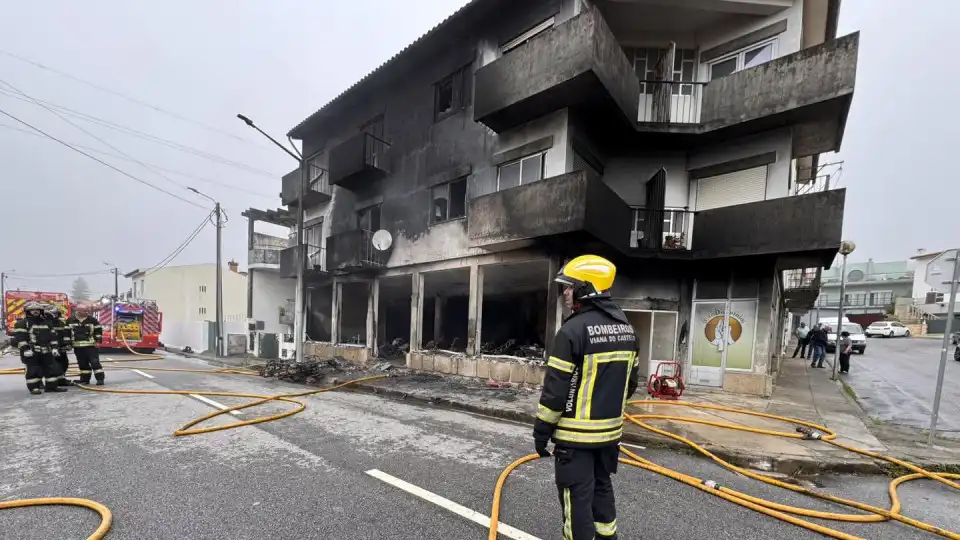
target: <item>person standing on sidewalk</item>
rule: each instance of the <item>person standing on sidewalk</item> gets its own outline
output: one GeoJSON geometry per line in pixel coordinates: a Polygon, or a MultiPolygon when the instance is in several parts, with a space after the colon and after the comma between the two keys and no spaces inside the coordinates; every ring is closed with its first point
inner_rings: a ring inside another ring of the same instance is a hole
{"type": "Polygon", "coordinates": [[[810,339],[812,351],[811,360],[811,367],[818,368],[824,368],[823,364],[825,357],[827,341],[827,331],[819,322],[812,331],[810,339]]]}
{"type": "Polygon", "coordinates": [[[809,339],[810,331],[802,321],[795,332],[798,341],[796,349],[791,357],[796,358],[799,351],[801,360],[805,358],[805,354],[809,343],[809,339]]]}
{"type": "Polygon", "coordinates": [[[849,371],[849,365],[852,348],[852,341],[850,337],[850,333],[846,331],[841,332],[841,337],[837,346],[840,347],[839,362],[839,372],[846,375],[849,371]]]}

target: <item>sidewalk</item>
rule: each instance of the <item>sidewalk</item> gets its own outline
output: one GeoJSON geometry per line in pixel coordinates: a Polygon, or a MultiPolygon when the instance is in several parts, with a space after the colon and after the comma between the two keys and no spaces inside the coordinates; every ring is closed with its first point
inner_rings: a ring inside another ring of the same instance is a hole
{"type": "MultiPolygon", "coordinates": [[[[713,404],[799,419],[826,427],[838,433],[837,441],[899,458],[934,470],[960,467],[960,442],[937,442],[949,446],[926,447],[926,434],[906,428],[873,424],[841,384],[830,380],[832,370],[811,368],[806,360],[785,358],[772,398],[724,393],[703,388],[687,389],[682,398],[686,402],[713,404]]],[[[729,462],[749,468],[792,475],[828,472],[876,474],[892,468],[889,464],[861,456],[821,442],[749,433],[698,424],[650,419],[649,424],[692,440],[729,462]]],[[[371,392],[531,424],[535,419],[540,388],[527,385],[508,385],[475,379],[416,372],[402,368],[389,369],[389,378],[351,387],[354,391],[371,392]]],[[[732,413],[673,406],[664,403],[631,407],[633,413],[677,416],[736,424],[784,432],[794,432],[796,424],[732,413]]],[[[647,446],[691,450],[688,446],[628,422],[625,426],[624,442],[647,446]]],[[[217,358],[190,354],[212,364],[228,367],[245,367],[257,360],[248,358],[217,358]]],[[[644,387],[640,387],[633,399],[648,399],[644,387]]],[[[361,377],[363,370],[344,375],[342,380],[361,377]]]]}

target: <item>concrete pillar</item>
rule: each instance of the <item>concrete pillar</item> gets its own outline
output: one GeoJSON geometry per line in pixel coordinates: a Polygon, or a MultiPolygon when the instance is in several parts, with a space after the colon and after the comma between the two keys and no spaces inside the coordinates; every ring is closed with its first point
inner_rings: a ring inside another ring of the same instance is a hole
{"type": "Polygon", "coordinates": [[[411,311],[410,330],[410,351],[420,351],[422,344],[422,325],[421,316],[423,309],[424,280],[422,275],[418,272],[413,272],[412,277],[411,311]]]}
{"type": "Polygon", "coordinates": [[[338,344],[340,337],[340,310],[342,285],[335,277],[332,284],[332,292],[331,296],[332,300],[331,313],[331,343],[338,344]]]}
{"type": "Polygon", "coordinates": [[[548,272],[546,286],[547,290],[545,311],[546,313],[546,320],[544,341],[545,347],[545,359],[549,356],[552,350],[554,338],[562,323],[563,319],[563,302],[562,298],[558,293],[558,289],[554,280],[557,274],[560,270],[561,261],[556,258],[550,258],[548,266],[548,272]]]}
{"type": "Polygon", "coordinates": [[[446,299],[442,294],[437,294],[434,299],[434,334],[433,339],[438,344],[443,336],[443,322],[445,313],[446,299]]]}
{"type": "Polygon", "coordinates": [[[477,264],[472,264],[470,267],[468,313],[467,349],[466,350],[467,355],[480,355],[481,340],[483,285],[483,268],[477,264]]]}
{"type": "Polygon", "coordinates": [[[379,296],[380,296],[380,285],[378,282],[377,287],[377,298],[375,302],[376,316],[376,327],[377,345],[387,339],[387,331],[386,327],[387,313],[380,311],[381,304],[379,296]]]}
{"type": "Polygon", "coordinates": [[[378,332],[379,326],[378,322],[379,302],[379,280],[375,279],[369,284],[368,293],[367,320],[366,321],[366,345],[372,352],[374,356],[378,356],[378,332]]]}
{"type": "Polygon", "coordinates": [[[254,275],[254,269],[248,267],[247,284],[247,318],[252,320],[253,316],[253,297],[254,275]]]}

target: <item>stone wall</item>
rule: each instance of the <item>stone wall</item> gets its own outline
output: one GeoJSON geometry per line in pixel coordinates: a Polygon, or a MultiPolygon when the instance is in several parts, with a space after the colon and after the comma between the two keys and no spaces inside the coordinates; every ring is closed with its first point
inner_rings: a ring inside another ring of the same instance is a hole
{"type": "Polygon", "coordinates": [[[512,357],[482,355],[478,357],[446,352],[422,351],[413,351],[407,354],[407,367],[414,370],[482,379],[490,379],[521,384],[541,385],[545,374],[545,366],[523,361],[512,357]]]}
{"type": "Polygon", "coordinates": [[[754,373],[743,373],[726,371],[723,376],[723,391],[727,392],[754,395],[758,395],[764,397],[770,397],[773,391],[773,378],[771,375],[754,373]]]}
{"type": "Polygon", "coordinates": [[[371,352],[367,347],[352,345],[337,345],[325,342],[308,342],[304,344],[304,351],[305,355],[314,356],[321,358],[331,358],[335,356],[341,357],[351,363],[362,367],[367,365],[373,356],[371,352]]]}

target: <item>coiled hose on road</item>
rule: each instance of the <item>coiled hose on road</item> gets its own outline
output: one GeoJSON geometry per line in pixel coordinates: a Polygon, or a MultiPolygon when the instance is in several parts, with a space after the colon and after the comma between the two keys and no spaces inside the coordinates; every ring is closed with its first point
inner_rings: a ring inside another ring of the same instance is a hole
{"type": "MultiPolygon", "coordinates": [[[[865,456],[889,462],[913,472],[891,480],[888,489],[891,505],[886,509],[791,484],[729,463],[693,441],[648,424],[647,420],[663,420],[685,423],[695,423],[763,435],[809,440],[809,435],[793,432],[769,430],[681,416],[654,414],[626,414],[625,419],[647,430],[683,443],[727,469],[752,479],[808,496],[866,512],[862,514],[833,513],[786,505],[760,498],[658,465],[622,447],[620,462],[668,477],[741,506],[829,537],[845,540],[863,540],[856,536],[797,517],[813,518],[843,522],[872,523],[893,520],[954,540],[960,540],[960,534],[904,516],[901,512],[902,505],[897,490],[902,483],[925,478],[936,481],[955,489],[960,489],[960,474],[934,473],[899,459],[841,443],[835,440],[837,435],[826,427],[792,418],[716,405],[652,400],[633,400],[630,405],[652,405],[684,407],[740,414],[782,421],[819,435],[819,441],[865,456]]],[[[294,415],[304,410],[307,406],[294,398],[325,392],[360,382],[386,378],[382,375],[347,382],[333,387],[273,396],[224,392],[156,390],[127,390],[98,387],[78,386],[85,390],[108,393],[152,395],[195,395],[246,398],[256,400],[215,412],[189,422],[174,432],[175,436],[197,435],[276,420],[294,415]],[[198,424],[230,412],[254,407],[271,401],[283,401],[297,405],[293,409],[274,415],[202,428],[193,428],[198,424]]],[[[112,524],[112,515],[105,506],[87,499],[61,498],[42,498],[0,502],[0,510],[42,505],[68,505],[89,508],[101,514],[101,525],[87,540],[99,540],[105,537],[112,524]]],[[[488,540],[497,540],[500,504],[505,483],[511,472],[521,465],[539,459],[538,454],[530,454],[512,463],[500,475],[494,489],[488,540]]],[[[230,369],[210,370],[136,367],[141,370],[203,373],[208,374],[259,375],[248,370],[230,369]]],[[[139,359],[115,360],[106,362],[124,362],[162,359],[164,356],[138,353],[127,347],[139,359]]],[[[0,374],[23,374],[23,369],[0,370],[0,374]]]]}
{"type": "MultiPolygon", "coordinates": [[[[225,430],[267,422],[295,415],[306,409],[306,404],[293,398],[304,397],[330,391],[361,382],[367,382],[388,377],[387,375],[379,375],[352,380],[335,386],[301,392],[275,395],[271,396],[245,393],[178,390],[131,390],[77,385],[78,388],[89,391],[105,393],[151,395],[186,395],[246,398],[256,400],[211,413],[190,421],[175,431],[173,436],[188,436],[225,430]],[[297,407],[277,414],[201,428],[193,428],[197,425],[222,415],[260,405],[272,401],[281,401],[293,404],[297,407]]],[[[8,501],[0,501],[0,510],[37,506],[58,505],[75,506],[91,509],[100,515],[101,523],[88,540],[102,540],[112,527],[112,514],[108,508],[92,499],[51,497],[46,498],[23,499],[8,501]]],[[[136,366],[137,370],[150,371],[259,376],[256,372],[239,369],[218,369],[214,370],[146,367],[136,366]]],[[[121,332],[120,336],[127,350],[139,358],[134,359],[112,360],[104,360],[104,363],[132,362],[164,359],[163,355],[139,353],[130,348],[121,332]]],[[[0,369],[0,375],[23,375],[24,368],[0,369]]],[[[75,376],[77,371],[73,370],[67,373],[75,376]]],[[[108,367],[104,369],[124,369],[108,367]]]]}
{"type": "MultiPolygon", "coordinates": [[[[798,516],[845,522],[868,523],[895,520],[922,530],[955,540],[960,540],[960,534],[904,516],[900,512],[902,507],[897,488],[905,482],[924,478],[936,481],[955,489],[960,489],[960,484],[952,480],[960,479],[960,474],[934,473],[899,459],[841,443],[835,440],[837,435],[826,427],[792,418],[716,405],[692,403],[679,401],[633,400],[628,405],[651,405],[684,407],[734,413],[776,420],[801,426],[808,434],[770,430],[687,417],[657,414],[626,414],[625,419],[647,430],[683,443],[727,469],[752,479],[826,501],[861,510],[868,514],[841,514],[785,505],[753,496],[700,479],[656,464],[622,447],[620,462],[668,477],[741,506],[830,537],[845,540],[864,540],[859,537],[797,517],[798,516]],[[693,423],[764,435],[800,439],[818,439],[823,442],[870,458],[883,460],[913,471],[891,481],[888,488],[891,506],[886,509],[795,485],[739,467],[720,458],[702,446],[684,437],[650,425],[644,420],[665,420],[683,423],[693,423]],[[811,432],[820,436],[811,438],[811,432]]],[[[504,485],[511,472],[521,465],[539,459],[538,454],[531,454],[517,460],[502,472],[495,487],[488,540],[498,540],[497,528],[499,524],[499,511],[504,485]]]]}

